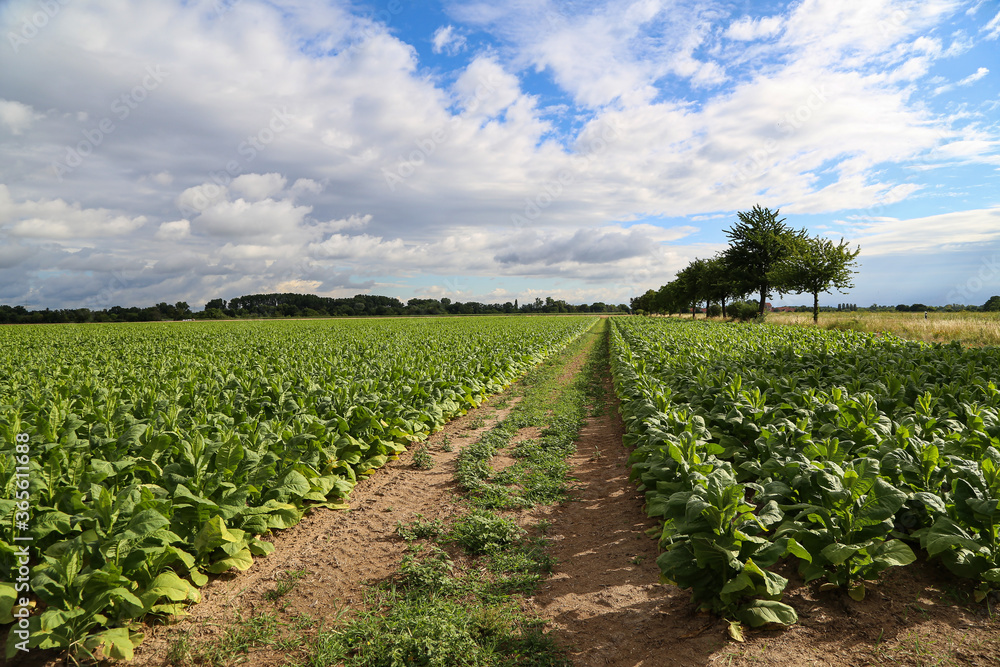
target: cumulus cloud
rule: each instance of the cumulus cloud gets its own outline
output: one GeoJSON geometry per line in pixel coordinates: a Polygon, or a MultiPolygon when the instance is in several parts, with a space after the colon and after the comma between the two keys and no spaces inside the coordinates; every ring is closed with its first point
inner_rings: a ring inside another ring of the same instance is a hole
{"type": "Polygon", "coordinates": [[[848,230],[853,230],[851,240],[861,244],[865,257],[919,253],[955,252],[971,248],[979,248],[1000,240],[1000,208],[990,208],[955,212],[903,220],[889,217],[847,219],[843,221],[848,230]]]}
{"type": "Polygon", "coordinates": [[[27,105],[17,101],[7,100],[0,98],[0,124],[5,125],[12,135],[20,135],[26,130],[38,119],[44,117],[44,115],[35,113],[30,105],[27,105]]]}
{"type": "Polygon", "coordinates": [[[12,236],[59,241],[71,239],[121,236],[135,231],[147,222],[147,217],[118,214],[105,208],[84,208],[78,203],[68,203],[61,199],[50,200],[46,199],[15,201],[5,185],[0,184],[0,228],[12,236]]]}
{"type": "Polygon", "coordinates": [[[242,195],[251,201],[258,201],[272,197],[282,192],[288,179],[277,173],[268,173],[266,174],[244,174],[234,179],[229,186],[230,190],[242,195]]]}
{"type": "Polygon", "coordinates": [[[198,233],[230,238],[237,237],[249,237],[265,235],[279,236],[297,228],[312,208],[307,206],[296,206],[289,200],[274,200],[269,198],[257,201],[247,201],[242,198],[231,201],[219,202],[202,211],[192,222],[192,230],[198,233]]]}
{"type": "Polygon", "coordinates": [[[190,221],[185,219],[174,221],[161,223],[156,233],[155,238],[166,241],[175,241],[190,237],[190,221]]]}

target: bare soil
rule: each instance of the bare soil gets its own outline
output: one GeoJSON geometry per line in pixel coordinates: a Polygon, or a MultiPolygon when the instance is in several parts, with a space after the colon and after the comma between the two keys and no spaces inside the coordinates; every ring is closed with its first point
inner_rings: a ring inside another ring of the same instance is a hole
{"type": "MultiPolygon", "coordinates": [[[[332,623],[338,616],[363,603],[365,585],[384,580],[397,570],[407,545],[396,533],[396,525],[409,523],[418,517],[447,520],[462,510],[453,478],[454,461],[459,451],[507,416],[516,400],[499,409],[494,406],[503,399],[495,395],[473,411],[446,424],[442,430],[430,436],[425,443],[434,460],[434,467],[425,471],[411,465],[416,446],[357,485],[351,495],[348,510],[315,509],[294,527],[281,532],[274,538],[275,552],[266,558],[255,559],[253,566],[245,572],[215,578],[203,590],[203,601],[190,608],[191,615],[176,626],[151,627],[136,653],[136,665],[163,665],[171,642],[184,632],[197,644],[221,635],[233,618],[278,611],[287,623],[302,615],[332,623]],[[293,590],[275,603],[266,596],[277,588],[278,582],[289,571],[306,571],[293,590]],[[440,449],[447,436],[454,450],[446,453],[440,449]],[[481,419],[477,429],[469,427],[481,419]]],[[[273,651],[258,651],[252,655],[249,664],[264,666],[287,664],[286,654],[273,651]]]]}

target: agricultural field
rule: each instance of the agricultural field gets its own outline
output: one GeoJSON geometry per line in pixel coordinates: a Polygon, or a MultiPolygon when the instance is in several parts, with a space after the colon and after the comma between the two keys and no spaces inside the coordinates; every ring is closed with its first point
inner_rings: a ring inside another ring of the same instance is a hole
{"type": "Polygon", "coordinates": [[[798,580],[821,591],[840,591],[857,602],[877,591],[887,570],[926,560],[969,585],[974,601],[995,602],[1000,578],[1000,391],[995,383],[1000,362],[1000,349],[909,342],[894,336],[810,328],[730,324],[662,318],[614,319],[611,336],[612,370],[631,449],[632,476],[645,493],[647,513],[662,522],[657,530],[662,553],[657,560],[663,579],[690,591],[694,603],[729,620],[729,634],[742,640],[745,628],[796,624],[799,611],[782,598],[788,582],[775,565],[791,566],[798,580]]]}
{"type": "Polygon", "coordinates": [[[136,619],[183,615],[211,574],[247,570],[256,558],[273,552],[269,531],[295,526],[309,507],[342,508],[355,484],[454,417],[472,409],[588,329],[594,317],[499,318],[379,320],[7,327],[0,331],[0,489],[0,622],[8,631],[8,657],[30,633],[29,646],[129,658],[141,637],[134,629],[136,619]],[[29,595],[35,608],[23,625],[21,599],[29,595]]]}
{"type": "MultiPolygon", "coordinates": [[[[819,327],[829,329],[848,329],[871,333],[890,333],[906,339],[928,342],[944,342],[958,341],[965,345],[1000,345],[1000,312],[928,312],[926,320],[923,312],[879,312],[855,311],[851,312],[824,312],[820,314],[819,327]]],[[[813,326],[811,313],[793,313],[777,312],[768,314],[768,323],[798,326],[813,326]]]]}

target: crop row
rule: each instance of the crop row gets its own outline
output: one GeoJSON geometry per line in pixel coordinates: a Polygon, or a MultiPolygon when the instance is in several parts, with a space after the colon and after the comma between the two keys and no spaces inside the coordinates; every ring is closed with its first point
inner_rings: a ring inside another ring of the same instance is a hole
{"type": "Polygon", "coordinates": [[[783,558],[795,558],[805,582],[818,581],[821,589],[840,587],[859,600],[886,568],[912,563],[919,548],[957,575],[978,581],[977,599],[1000,584],[1000,392],[993,380],[1000,365],[1000,349],[920,344],[885,335],[761,325],[684,322],[662,318],[616,318],[612,332],[612,370],[626,425],[633,477],[645,492],[647,512],[663,521],[659,564],[664,579],[690,589],[695,602],[730,619],[736,635],[741,621],[752,626],[797,621],[795,610],[780,601],[788,580],[768,569],[783,558]]]}
{"type": "MultiPolygon", "coordinates": [[[[0,340],[0,624],[12,623],[23,599],[14,582],[25,544],[30,546],[30,647],[60,647],[127,658],[141,637],[134,622],[147,615],[181,615],[211,573],[245,569],[274,547],[262,538],[272,530],[293,526],[310,506],[342,507],[355,483],[451,418],[475,406],[586,329],[593,318],[479,318],[475,320],[383,320],[4,328],[0,340]]],[[[20,635],[10,631],[7,652],[13,654],[20,635]]]]}

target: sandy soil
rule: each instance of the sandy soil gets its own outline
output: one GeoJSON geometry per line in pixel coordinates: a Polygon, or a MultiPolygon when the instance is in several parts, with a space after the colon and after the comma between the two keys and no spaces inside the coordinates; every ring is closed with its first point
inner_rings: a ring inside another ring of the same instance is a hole
{"type": "MultiPolygon", "coordinates": [[[[436,464],[429,471],[412,467],[412,449],[354,487],[347,511],[335,511],[321,508],[311,512],[298,524],[274,537],[275,553],[259,560],[247,571],[214,579],[203,590],[203,601],[191,608],[191,616],[175,626],[152,627],[137,652],[135,665],[162,665],[171,641],[181,632],[188,633],[195,644],[223,633],[228,620],[237,615],[246,618],[256,613],[280,611],[284,620],[303,615],[329,622],[364,600],[364,585],[382,580],[396,571],[407,546],[394,532],[398,523],[412,522],[419,514],[428,519],[446,519],[461,511],[453,478],[454,462],[459,450],[503,419],[517,401],[497,410],[494,405],[503,399],[494,396],[474,411],[451,422],[425,442],[436,464]],[[278,604],[264,597],[288,571],[303,571],[307,573],[278,604]],[[447,435],[455,451],[441,452],[441,444],[447,435]],[[478,428],[469,428],[478,419],[484,420],[478,428]]],[[[286,654],[274,652],[256,652],[249,663],[255,665],[285,665],[286,654]]]]}

